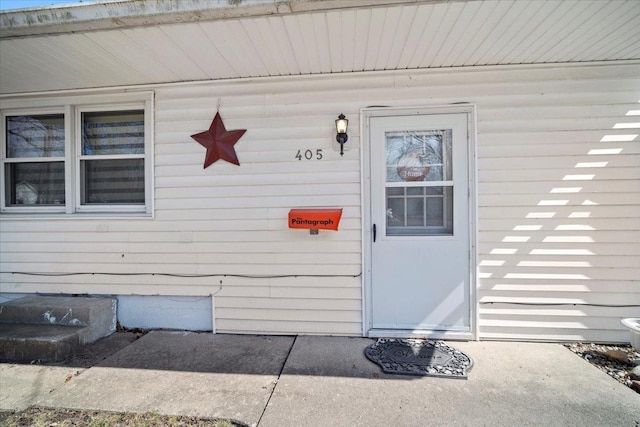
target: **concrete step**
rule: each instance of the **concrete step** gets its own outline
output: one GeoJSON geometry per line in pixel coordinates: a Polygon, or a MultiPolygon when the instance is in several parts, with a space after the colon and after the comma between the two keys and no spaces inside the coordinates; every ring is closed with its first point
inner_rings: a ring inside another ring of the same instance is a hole
{"type": "Polygon", "coordinates": [[[80,327],[45,324],[0,324],[0,361],[28,362],[36,360],[45,361],[59,361],[74,353],[81,345],[81,337],[88,327],[80,327]]]}
{"type": "Polygon", "coordinates": [[[116,328],[116,300],[108,298],[69,297],[32,295],[0,304],[0,324],[34,324],[56,326],[75,327],[79,328],[79,343],[84,344],[93,342],[114,332],[116,328]]]}

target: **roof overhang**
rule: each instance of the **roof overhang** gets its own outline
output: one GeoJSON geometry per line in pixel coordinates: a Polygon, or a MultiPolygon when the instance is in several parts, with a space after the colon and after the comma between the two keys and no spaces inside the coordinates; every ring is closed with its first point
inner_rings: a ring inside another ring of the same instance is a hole
{"type": "Polygon", "coordinates": [[[632,60],[640,60],[640,2],[636,0],[549,1],[529,0],[305,0],[285,1],[263,0],[127,0],[13,11],[0,13],[0,94],[19,94],[39,92],[262,77],[497,65],[573,63],[632,60]]]}
{"type": "Polygon", "coordinates": [[[68,33],[180,23],[189,23],[225,19],[280,15],[351,8],[373,7],[417,3],[444,3],[452,0],[297,0],[291,1],[271,0],[103,0],[95,3],[78,4],[11,10],[0,13],[0,39],[29,36],[68,33]]]}

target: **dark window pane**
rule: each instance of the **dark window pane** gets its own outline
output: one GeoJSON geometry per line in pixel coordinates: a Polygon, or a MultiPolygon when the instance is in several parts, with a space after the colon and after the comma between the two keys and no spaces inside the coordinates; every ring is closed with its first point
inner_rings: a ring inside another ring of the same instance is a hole
{"type": "Polygon", "coordinates": [[[387,220],[387,226],[390,227],[405,226],[405,221],[404,198],[387,198],[387,208],[386,212],[387,220]]]}
{"type": "Polygon", "coordinates": [[[111,155],[134,154],[144,154],[144,112],[140,110],[134,111],[101,112],[91,113],[82,113],[82,155],[111,155]]]}
{"type": "Polygon", "coordinates": [[[427,226],[443,226],[444,222],[443,213],[444,215],[443,206],[443,198],[426,198],[427,214],[427,226]]]}
{"type": "Polygon", "coordinates": [[[404,196],[404,188],[402,187],[390,187],[386,189],[387,196],[404,196]]]}
{"type": "Polygon", "coordinates": [[[65,187],[64,162],[39,162],[37,163],[7,163],[5,168],[6,180],[6,206],[25,205],[63,205],[65,202],[65,187]]]}
{"type": "Polygon", "coordinates": [[[421,198],[407,198],[407,226],[416,226],[420,227],[424,226],[424,198],[420,197],[421,198]]]}
{"type": "Polygon", "coordinates": [[[81,162],[82,180],[83,187],[81,192],[83,205],[96,204],[144,204],[145,200],[144,165],[144,159],[120,159],[116,160],[86,160],[81,162]]]}
{"type": "Polygon", "coordinates": [[[435,186],[433,187],[426,187],[425,189],[428,196],[438,195],[442,195],[443,193],[443,188],[445,187],[435,186]]]}
{"type": "Polygon", "coordinates": [[[6,118],[7,146],[7,157],[10,158],[64,157],[65,140],[64,129],[64,117],[61,113],[52,115],[12,116],[6,118]]]}
{"type": "Polygon", "coordinates": [[[454,210],[453,201],[453,191],[454,191],[453,187],[444,187],[444,203],[445,215],[444,213],[445,221],[445,232],[449,234],[453,234],[453,219],[454,213],[453,208],[454,210]]]}

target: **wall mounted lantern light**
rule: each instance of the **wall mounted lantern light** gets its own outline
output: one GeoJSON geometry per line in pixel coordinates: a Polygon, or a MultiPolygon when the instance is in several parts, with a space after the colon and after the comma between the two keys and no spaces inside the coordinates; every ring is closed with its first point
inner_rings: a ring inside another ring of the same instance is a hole
{"type": "Polygon", "coordinates": [[[340,155],[343,156],[344,152],[343,148],[348,139],[347,131],[348,125],[348,121],[345,117],[344,114],[340,114],[338,118],[335,122],[337,134],[336,137],[337,142],[340,144],[340,155]]]}

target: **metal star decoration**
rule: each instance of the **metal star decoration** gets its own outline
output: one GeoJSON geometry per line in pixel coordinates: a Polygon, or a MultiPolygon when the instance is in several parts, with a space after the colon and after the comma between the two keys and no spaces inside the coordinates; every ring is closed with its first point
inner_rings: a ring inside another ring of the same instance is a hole
{"type": "Polygon", "coordinates": [[[242,137],[246,130],[235,130],[227,131],[219,114],[217,113],[208,131],[204,131],[190,136],[207,149],[203,168],[206,168],[218,160],[222,159],[239,166],[240,164],[235,151],[234,146],[238,140],[242,137]]]}

